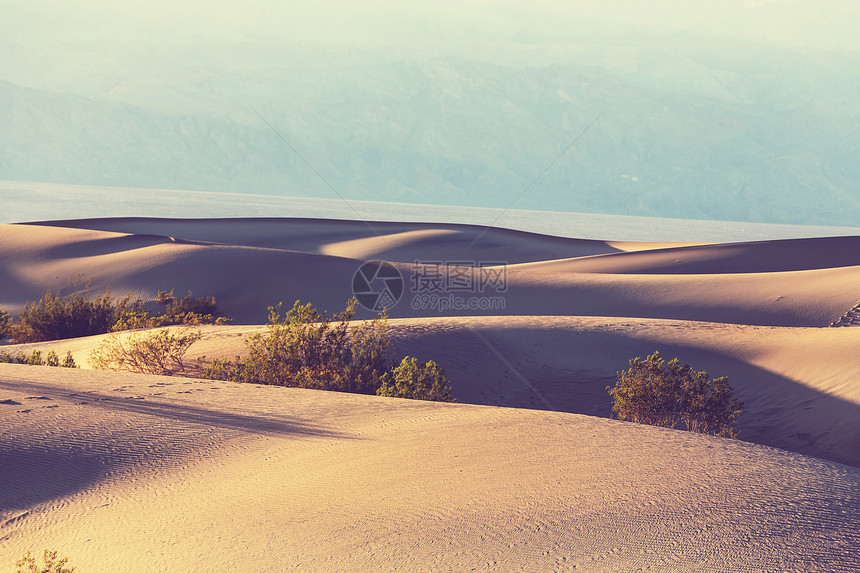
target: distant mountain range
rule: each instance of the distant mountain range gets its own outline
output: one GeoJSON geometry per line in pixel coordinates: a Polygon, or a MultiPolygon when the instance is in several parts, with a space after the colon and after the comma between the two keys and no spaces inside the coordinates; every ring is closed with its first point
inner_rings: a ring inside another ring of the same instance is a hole
{"type": "Polygon", "coordinates": [[[860,226],[860,58],[855,53],[823,54],[756,46],[712,52],[706,43],[627,46],[553,45],[534,58],[529,47],[529,29],[524,27],[505,57],[474,59],[459,56],[383,55],[306,59],[295,56],[263,60],[264,45],[240,43],[218,52],[197,53],[149,65],[131,64],[94,52],[68,53],[64,76],[0,67],[0,133],[0,179],[130,187],[140,187],[425,203],[687,218],[823,225],[860,226]]]}

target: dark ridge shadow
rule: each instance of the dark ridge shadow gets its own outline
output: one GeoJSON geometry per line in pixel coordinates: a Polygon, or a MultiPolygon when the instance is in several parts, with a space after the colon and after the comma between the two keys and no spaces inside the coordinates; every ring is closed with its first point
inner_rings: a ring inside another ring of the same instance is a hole
{"type": "MultiPolygon", "coordinates": [[[[92,407],[103,409],[141,414],[174,420],[183,423],[213,426],[230,430],[239,430],[266,435],[325,437],[342,439],[350,436],[322,428],[306,421],[301,421],[285,416],[273,415],[257,416],[245,414],[224,412],[186,405],[165,403],[158,401],[158,397],[149,397],[142,399],[129,396],[120,396],[91,392],[71,393],[59,386],[27,382],[25,387],[29,390],[37,390],[42,393],[81,401],[92,407]]],[[[0,381],[0,387],[12,390],[21,390],[21,384],[0,381]]],[[[256,386],[248,384],[250,390],[256,386]]]]}
{"type": "Polygon", "coordinates": [[[566,272],[629,274],[729,274],[783,272],[860,266],[860,236],[842,237],[825,237],[686,246],[593,256],[569,262],[566,266],[566,272]]]}
{"type": "Polygon", "coordinates": [[[34,290],[33,286],[25,283],[16,275],[10,271],[10,267],[4,264],[0,258],[0,297],[5,300],[8,304],[1,307],[4,310],[9,311],[14,310],[7,305],[14,304],[17,306],[23,306],[24,301],[29,301],[34,290]]]}
{"type": "Polygon", "coordinates": [[[297,232],[298,228],[323,225],[327,234],[336,236],[338,241],[345,241],[373,237],[379,234],[408,232],[428,227],[457,232],[456,236],[428,238],[426,246],[415,245],[385,248],[373,256],[377,259],[410,263],[415,261],[414,252],[424,253],[420,258],[428,259],[428,254],[441,245],[460,249],[464,260],[475,257],[469,253],[474,249],[505,249],[508,241],[518,240],[529,253],[503,257],[510,264],[552,259],[597,255],[623,252],[603,241],[562,237],[498,227],[485,227],[478,225],[451,223],[340,220],[302,218],[221,218],[181,219],[131,217],[115,218],[45,221],[38,221],[15,224],[51,226],[128,233],[155,233],[189,241],[196,244],[227,244],[237,246],[262,247],[311,252],[317,252],[318,244],[297,232]],[[248,230],[248,223],[255,225],[253,231],[248,230]]]}
{"type": "MultiPolygon", "coordinates": [[[[647,318],[749,325],[753,326],[824,327],[848,310],[857,302],[853,300],[834,315],[811,313],[803,303],[769,305],[763,299],[756,307],[744,308],[737,306],[733,300],[709,299],[707,291],[700,301],[693,301],[683,286],[678,288],[672,283],[661,284],[644,282],[633,287],[616,285],[611,282],[580,283],[551,285],[522,283],[523,270],[513,271],[508,269],[508,293],[502,293],[505,303],[503,310],[477,311],[445,310],[447,316],[463,316],[479,314],[504,314],[508,316],[579,316],[633,318],[647,318]],[[680,292],[683,297],[679,303],[676,298],[680,292]]],[[[402,300],[389,314],[393,317],[400,317],[394,314],[404,304],[402,300]]],[[[489,299],[497,297],[497,293],[490,292],[482,296],[489,299]]],[[[704,281],[701,288],[706,290],[711,283],[704,281]]],[[[726,288],[715,282],[714,288],[726,288]]],[[[433,315],[425,311],[423,317],[433,315]]],[[[413,311],[412,316],[423,316],[413,311]]]]}
{"type": "Polygon", "coordinates": [[[397,355],[408,354],[424,359],[431,358],[444,368],[452,380],[454,395],[460,403],[548,410],[544,399],[554,410],[607,418],[611,416],[611,400],[605,388],[616,383],[617,371],[627,369],[629,358],[646,356],[657,349],[666,360],[676,357],[699,370],[707,370],[712,377],[728,376],[738,398],[744,402],[745,408],[737,426],[741,440],[783,449],[860,468],[860,406],[838,397],[824,393],[740,360],[719,353],[681,344],[671,344],[631,338],[621,331],[580,333],[562,328],[547,330],[537,337],[533,329],[510,328],[497,332],[490,328],[479,331],[493,348],[488,348],[474,332],[465,328],[424,334],[412,342],[394,333],[397,355]],[[563,347],[575,366],[562,370],[551,361],[557,347],[563,347]],[[611,370],[601,363],[608,349],[618,357],[611,370]],[[426,347],[434,348],[434,356],[426,356],[426,347]],[[518,340],[528,341],[527,346],[518,344],[518,340]],[[501,362],[500,354],[511,367],[501,362]]]}
{"type": "Polygon", "coordinates": [[[169,236],[150,234],[130,234],[125,236],[113,237],[108,237],[71,242],[44,249],[43,255],[48,258],[77,258],[115,254],[163,244],[191,244],[208,246],[212,243],[182,239],[178,240],[169,236]]]}
{"type": "MultiPolygon", "coordinates": [[[[24,509],[83,490],[100,480],[111,467],[94,455],[76,451],[67,451],[52,448],[46,445],[27,447],[3,440],[0,443],[0,510],[0,520],[9,520],[5,512],[24,509]]],[[[6,533],[3,526],[7,523],[0,521],[0,538],[6,533]]]]}
{"type": "MultiPolygon", "coordinates": [[[[92,427],[78,432],[73,431],[41,436],[24,444],[11,433],[0,437],[0,528],[3,520],[14,519],[13,511],[25,509],[85,490],[110,476],[139,467],[152,467],[166,469],[179,466],[219,448],[222,441],[242,432],[264,436],[357,439],[361,438],[326,429],[311,422],[283,415],[259,415],[225,412],[190,405],[161,403],[152,398],[142,400],[128,395],[119,396],[93,392],[72,392],[60,385],[0,381],[0,388],[9,390],[42,393],[64,401],[60,408],[75,407],[69,401],[104,411],[152,416],[169,422],[152,424],[153,430],[142,438],[134,433],[127,435],[115,421],[121,420],[115,413],[104,422],[97,414],[87,421],[92,427]],[[211,432],[211,428],[219,428],[220,432],[211,432]]],[[[31,415],[7,404],[1,415],[31,415]]],[[[253,391],[254,385],[248,385],[248,392],[253,391]]],[[[7,532],[0,529],[0,538],[7,532]]]]}
{"type": "Polygon", "coordinates": [[[171,243],[169,237],[157,235],[135,235],[131,235],[97,238],[63,243],[43,250],[44,257],[51,259],[59,259],[109,255],[143,248],[160,244],[171,243]]]}

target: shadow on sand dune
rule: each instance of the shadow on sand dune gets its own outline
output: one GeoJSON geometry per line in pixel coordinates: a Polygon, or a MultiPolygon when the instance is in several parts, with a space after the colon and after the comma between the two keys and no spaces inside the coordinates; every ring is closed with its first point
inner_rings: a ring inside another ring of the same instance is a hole
{"type": "MultiPolygon", "coordinates": [[[[87,407],[99,410],[85,417],[75,417],[58,432],[35,430],[37,435],[25,438],[7,433],[0,441],[0,513],[51,501],[87,488],[106,477],[140,465],[163,467],[182,465],[205,451],[211,451],[227,438],[245,434],[355,439],[307,421],[280,415],[239,413],[136,397],[111,395],[96,392],[74,393],[59,385],[0,381],[2,390],[34,392],[49,396],[59,403],[57,414],[70,407],[87,407]]],[[[30,413],[16,412],[14,408],[2,414],[25,416],[30,413]]],[[[250,384],[247,391],[255,391],[250,384]]]]}
{"type": "Polygon", "coordinates": [[[19,444],[12,440],[7,439],[0,442],[0,490],[0,515],[7,519],[7,523],[0,523],[0,537],[5,533],[2,529],[12,521],[5,513],[53,500],[85,489],[98,481],[109,469],[109,464],[106,464],[95,455],[80,452],[68,451],[61,447],[55,449],[47,445],[32,446],[19,444]]]}
{"type": "Polygon", "coordinates": [[[176,241],[197,244],[217,243],[225,245],[293,250],[319,254],[333,243],[346,243],[354,241],[369,241],[375,244],[370,249],[373,259],[410,263],[416,260],[429,260],[446,259],[482,259],[503,257],[508,263],[523,263],[531,261],[617,253],[622,250],[603,241],[567,238],[501,228],[489,228],[478,225],[435,223],[415,223],[295,218],[250,218],[182,219],[128,217],[119,218],[43,221],[18,224],[60,227],[147,235],[153,233],[175,237],[176,241]],[[402,234],[413,234],[407,239],[393,237],[402,234]],[[437,232],[430,235],[422,234],[429,230],[437,232]]]}
{"type": "Polygon", "coordinates": [[[728,376],[738,396],[746,406],[737,426],[742,440],[774,447],[860,467],[860,406],[729,356],[692,346],[632,338],[623,332],[592,332],[587,334],[561,329],[547,330],[537,336],[534,330],[511,327],[500,331],[480,329],[480,337],[468,329],[426,333],[412,343],[407,337],[397,340],[397,352],[427,358],[428,349],[432,349],[432,358],[445,368],[453,383],[455,397],[461,402],[497,406],[553,410],[602,417],[611,416],[611,400],[604,387],[615,384],[617,370],[625,369],[630,358],[637,356],[643,357],[657,349],[666,358],[677,357],[714,376],[728,376]],[[612,361],[613,370],[607,369],[607,353],[618,357],[612,361]]]}

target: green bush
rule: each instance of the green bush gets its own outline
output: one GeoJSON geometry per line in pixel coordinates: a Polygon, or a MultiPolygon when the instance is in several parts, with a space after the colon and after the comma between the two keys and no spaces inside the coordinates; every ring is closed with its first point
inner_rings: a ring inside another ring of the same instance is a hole
{"type": "Polygon", "coordinates": [[[35,350],[28,356],[22,353],[18,354],[15,359],[15,363],[19,364],[34,365],[44,365],[47,363],[42,359],[42,355],[41,351],[35,350]]]}
{"type": "Polygon", "coordinates": [[[351,382],[348,391],[365,394],[374,394],[382,384],[391,367],[392,357],[392,351],[387,320],[387,315],[383,313],[376,319],[364,322],[351,328],[350,333],[350,346],[349,375],[351,382]]]}
{"type": "Polygon", "coordinates": [[[358,303],[352,298],[343,311],[332,316],[298,300],[282,318],[279,305],[269,308],[268,332],[252,335],[246,341],[249,354],[230,360],[215,359],[208,367],[199,361],[200,375],[206,378],[285,386],[442,401],[453,401],[449,381],[440,367],[431,361],[419,365],[416,359],[407,357],[396,368],[392,367],[387,317],[384,313],[372,320],[351,324],[358,303]]]}
{"type": "Polygon", "coordinates": [[[7,352],[0,352],[0,363],[9,363],[33,365],[44,365],[56,367],[78,368],[69,350],[62,361],[53,349],[48,354],[43,360],[41,351],[35,350],[29,355],[18,353],[15,357],[7,352]]]}
{"type": "Polygon", "coordinates": [[[302,305],[299,300],[282,318],[280,312],[281,304],[269,308],[268,333],[251,335],[245,342],[248,347],[248,354],[231,360],[215,359],[210,366],[201,367],[202,377],[254,383],[373,394],[379,386],[390,361],[390,346],[387,334],[387,318],[383,316],[350,329],[350,320],[354,317],[357,301],[352,299],[343,311],[332,316],[318,311],[309,303],[302,305]]]}
{"type": "Polygon", "coordinates": [[[224,317],[216,317],[211,314],[202,315],[191,312],[176,315],[168,314],[161,314],[153,315],[144,310],[140,312],[133,312],[123,313],[111,329],[114,332],[154,328],[181,325],[203,325],[207,324],[224,325],[232,324],[232,319],[224,317]]]}
{"type": "Polygon", "coordinates": [[[155,300],[157,304],[165,305],[170,304],[174,299],[174,289],[171,289],[169,292],[161,290],[157,291],[155,300]]]}
{"type": "Polygon", "coordinates": [[[171,289],[170,294],[171,301],[167,303],[165,313],[169,315],[184,315],[190,313],[197,315],[215,315],[217,308],[215,296],[208,296],[193,298],[190,290],[182,299],[176,299],[172,296],[174,291],[171,289]]]}
{"type": "Polygon", "coordinates": [[[55,351],[51,350],[48,354],[45,361],[45,365],[53,367],[59,367],[60,363],[59,358],[55,351]]]}
{"type": "Polygon", "coordinates": [[[65,297],[51,291],[46,292],[37,303],[27,303],[12,328],[12,335],[16,342],[24,343],[80,337],[109,332],[118,319],[123,313],[139,311],[143,309],[141,300],[132,301],[130,295],[120,299],[113,298],[108,291],[89,300],[89,287],[84,294],[72,294],[65,297]]]}
{"type": "Polygon", "coordinates": [[[58,551],[53,551],[45,550],[43,554],[44,566],[39,566],[34,558],[28,550],[25,556],[16,561],[16,573],[74,573],[75,567],[65,567],[69,560],[67,556],[58,560],[58,551]]]}
{"type": "Polygon", "coordinates": [[[195,325],[212,324],[223,325],[232,323],[231,319],[224,317],[216,317],[217,307],[215,297],[208,296],[193,298],[190,291],[182,299],[176,300],[171,289],[171,292],[157,291],[156,302],[165,306],[165,312],[158,314],[151,314],[141,307],[130,307],[121,313],[112,328],[113,331],[133,330],[178,325],[195,325]]]}
{"type": "Polygon", "coordinates": [[[0,309],[0,339],[10,336],[11,332],[12,316],[7,312],[0,309]]]}
{"type": "Polygon", "coordinates": [[[70,351],[67,351],[66,355],[59,365],[60,367],[69,368],[78,368],[74,359],[70,351]]]}
{"type": "Polygon", "coordinates": [[[446,376],[445,371],[432,361],[419,364],[417,358],[406,356],[401,362],[391,373],[384,376],[382,384],[377,391],[377,395],[392,397],[449,402],[457,401],[452,397],[450,382],[446,376]]]}
{"type": "Polygon", "coordinates": [[[605,387],[613,399],[612,409],[619,419],[671,428],[681,426],[691,431],[725,437],[738,438],[734,426],[743,409],[743,404],[735,398],[727,377],[711,379],[706,371],[697,372],[688,364],[681,365],[677,358],[666,363],[656,351],[644,360],[637,357],[629,361],[630,369],[619,372],[615,387],[605,387]]]}
{"type": "MultiPolygon", "coordinates": [[[[165,305],[165,312],[153,315],[146,310],[142,300],[128,295],[122,298],[111,297],[109,289],[104,294],[93,297],[90,292],[91,280],[84,288],[83,294],[77,293],[64,296],[49,290],[38,302],[26,304],[15,323],[11,325],[11,333],[16,342],[23,343],[79,337],[118,331],[177,325],[230,324],[231,320],[224,317],[216,317],[217,308],[215,298],[210,296],[193,298],[189,291],[184,298],[176,300],[171,293],[159,292],[156,300],[165,305]]],[[[0,317],[0,333],[5,325],[9,327],[10,317],[4,312],[0,317]]],[[[70,281],[74,288],[80,289],[80,278],[70,281]]]]}
{"type": "Polygon", "coordinates": [[[100,369],[162,375],[169,375],[186,372],[184,357],[191,345],[201,338],[199,330],[186,327],[178,329],[162,329],[146,332],[137,332],[129,334],[111,333],[90,355],[88,361],[93,368],[100,369]]]}

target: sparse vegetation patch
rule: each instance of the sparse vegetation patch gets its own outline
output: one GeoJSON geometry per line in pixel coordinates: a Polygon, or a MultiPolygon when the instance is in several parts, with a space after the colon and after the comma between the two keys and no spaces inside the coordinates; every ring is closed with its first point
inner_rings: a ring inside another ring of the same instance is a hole
{"type": "Polygon", "coordinates": [[[22,558],[16,561],[16,573],[74,573],[75,568],[66,566],[69,560],[69,557],[58,558],[58,551],[45,550],[43,554],[43,565],[38,565],[36,558],[32,556],[29,550],[22,558]]]}
{"type": "Polygon", "coordinates": [[[382,396],[449,402],[455,401],[451,394],[450,382],[445,374],[444,370],[431,360],[420,364],[417,358],[406,356],[392,372],[383,376],[383,383],[377,391],[377,395],[382,396]]]}
{"type": "Polygon", "coordinates": [[[132,301],[130,296],[119,299],[112,297],[109,291],[91,298],[88,287],[86,293],[63,296],[48,290],[38,302],[26,304],[11,327],[14,340],[19,343],[25,343],[72,338],[109,332],[121,314],[143,307],[141,301],[132,301]]]}
{"type": "Polygon", "coordinates": [[[209,324],[226,325],[232,323],[232,319],[217,316],[217,306],[215,296],[193,297],[190,291],[184,297],[176,299],[172,290],[168,292],[158,291],[155,302],[165,307],[164,312],[152,314],[143,309],[142,305],[131,307],[121,313],[111,330],[118,331],[142,329],[178,325],[200,325],[209,324]]]}
{"type": "Polygon", "coordinates": [[[612,411],[622,420],[671,428],[681,427],[695,432],[733,438],[739,437],[733,426],[743,409],[743,404],[735,398],[732,388],[727,377],[713,379],[704,371],[697,372],[688,364],[681,365],[677,358],[666,363],[657,351],[643,359],[637,357],[630,360],[628,370],[619,372],[616,387],[605,387],[613,400],[612,411]]]}
{"type": "Polygon", "coordinates": [[[344,310],[331,316],[299,301],[282,317],[280,304],[269,308],[268,333],[251,335],[246,341],[249,354],[230,360],[215,359],[208,367],[201,364],[200,375],[206,378],[377,395],[381,389],[386,388],[381,395],[452,402],[450,383],[443,371],[431,362],[418,366],[416,359],[407,357],[397,368],[393,367],[386,314],[357,325],[350,325],[358,301],[351,299],[344,310]]]}
{"type": "Polygon", "coordinates": [[[0,338],[3,332],[9,332],[16,343],[24,343],[80,337],[117,331],[176,325],[230,324],[233,320],[218,316],[215,298],[211,296],[193,297],[191,292],[180,298],[175,298],[172,292],[159,291],[156,300],[165,307],[164,312],[153,314],[147,311],[142,300],[131,295],[120,298],[113,297],[108,289],[104,294],[92,296],[91,287],[92,280],[81,288],[79,277],[71,281],[72,288],[84,291],[63,296],[52,291],[47,291],[38,302],[28,302],[13,323],[9,314],[0,312],[0,338]]]}
{"type": "Polygon", "coordinates": [[[14,356],[6,351],[0,352],[0,363],[8,363],[32,365],[43,365],[55,367],[77,368],[77,365],[69,350],[62,360],[53,349],[43,358],[40,350],[35,350],[29,355],[21,352],[14,356]]]}
{"type": "Polygon", "coordinates": [[[8,337],[11,333],[11,329],[12,319],[11,315],[7,312],[0,309],[0,339],[8,337]]]}
{"type": "Polygon", "coordinates": [[[100,369],[162,375],[184,374],[186,370],[184,362],[184,357],[191,345],[200,339],[201,335],[198,329],[185,327],[177,329],[160,329],[153,331],[126,333],[115,332],[108,335],[90,355],[88,361],[93,368],[100,369]]]}
{"type": "MultiPolygon", "coordinates": [[[[201,338],[200,330],[191,328],[165,328],[129,333],[114,331],[89,355],[89,365],[98,369],[165,375],[192,375],[210,379],[326,390],[437,401],[453,401],[450,383],[442,368],[432,361],[419,363],[416,358],[406,357],[395,367],[393,360],[385,313],[372,320],[352,323],[358,302],[351,298],[343,311],[331,315],[317,310],[312,304],[296,301],[292,308],[282,315],[281,304],[269,308],[267,332],[251,335],[244,341],[249,352],[231,359],[215,358],[210,364],[201,356],[191,368],[185,364],[185,357],[190,347],[201,338]]],[[[177,301],[170,292],[159,291],[157,300],[167,308],[166,314],[155,317],[159,321],[165,316],[186,316],[213,311],[215,302],[211,297],[192,299],[189,295],[177,301]]],[[[146,328],[153,324],[151,315],[133,310],[118,323],[124,328],[146,328]]]]}

